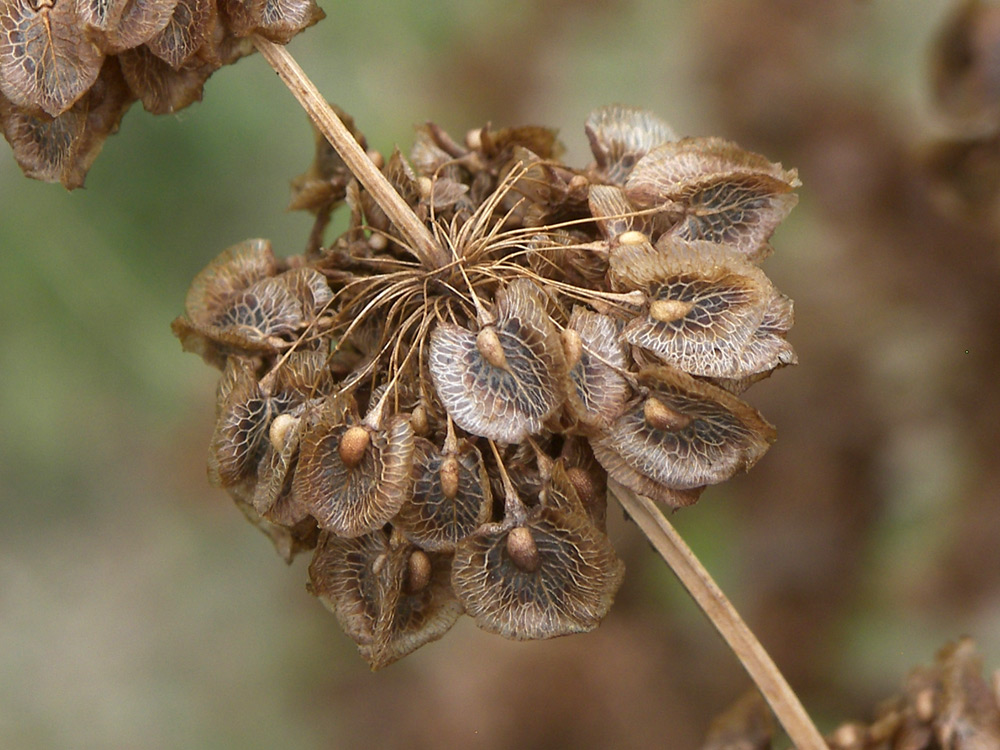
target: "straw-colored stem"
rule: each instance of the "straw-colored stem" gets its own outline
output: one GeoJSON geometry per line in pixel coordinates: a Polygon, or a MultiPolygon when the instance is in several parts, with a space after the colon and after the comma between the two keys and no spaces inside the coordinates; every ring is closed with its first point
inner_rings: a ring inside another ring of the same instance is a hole
{"type": "Polygon", "coordinates": [[[331,144],[361,184],[384,211],[393,225],[405,239],[410,249],[427,268],[442,268],[451,261],[451,257],[434,239],[427,227],[419,220],[410,207],[377,168],[315,86],[285,47],[269,41],[255,34],[252,40],[260,53],[275,70],[318,128],[331,144]]]}
{"type": "Polygon", "coordinates": [[[651,501],[612,481],[609,487],[622,506],[674,572],[744,666],[798,750],[828,750],[828,746],[795,694],[763,647],[701,563],[656,505],[651,501]]]}

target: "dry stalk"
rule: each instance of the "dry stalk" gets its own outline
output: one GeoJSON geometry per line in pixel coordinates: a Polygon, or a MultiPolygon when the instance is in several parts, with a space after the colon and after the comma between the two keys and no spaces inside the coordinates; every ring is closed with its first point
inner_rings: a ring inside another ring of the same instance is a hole
{"type": "MultiPolygon", "coordinates": [[[[613,482],[612,492],[684,585],[739,659],[775,713],[779,721],[799,750],[826,750],[827,745],[800,702],[767,653],[711,577],[653,502],[613,482]]],[[[254,44],[282,79],[316,125],[409,244],[411,250],[425,267],[438,268],[448,264],[451,258],[372,162],[286,48],[255,35],[254,44]]]]}
{"type": "Polygon", "coordinates": [[[656,505],[650,500],[636,494],[612,480],[609,487],[620,503],[692,596],[738,658],[772,708],[779,721],[799,750],[824,750],[828,747],[797,697],[766,651],[708,572],[656,505]]]}

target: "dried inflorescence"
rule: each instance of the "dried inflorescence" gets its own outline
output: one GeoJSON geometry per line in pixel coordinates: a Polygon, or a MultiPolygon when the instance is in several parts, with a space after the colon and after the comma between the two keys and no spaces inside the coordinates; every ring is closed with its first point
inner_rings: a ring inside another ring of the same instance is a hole
{"type": "Polygon", "coordinates": [[[294,204],[316,214],[316,226],[305,254],[279,261],[264,240],[250,240],[226,251],[197,276],[174,330],[186,348],[222,370],[209,474],[274,541],[284,556],[315,547],[309,587],[329,606],[374,668],[383,666],[445,632],[463,610],[483,629],[516,639],[545,638],[593,629],[608,612],[624,572],[605,531],[608,479],[674,508],[694,503],[704,489],[754,465],[774,440],[774,429],[738,394],[796,357],[785,337],[792,323],[792,306],[756,265],[770,252],[769,237],[795,203],[796,174],[718,138],[677,138],[666,124],[646,112],[616,106],[598,109],[585,125],[596,161],[583,169],[564,165],[553,131],[536,127],[475,130],[461,144],[432,124],[421,128],[409,161],[398,151],[374,161],[432,234],[447,262],[415,252],[327,145],[320,141],[315,164],[294,183],[294,204]],[[321,240],[331,212],[344,202],[351,210],[348,229],[330,245],[321,240]]]}
{"type": "Polygon", "coordinates": [[[115,132],[126,110],[138,99],[153,114],[172,113],[201,99],[204,83],[215,70],[251,52],[253,33],[282,44],[324,16],[313,0],[0,0],[0,125],[25,175],[73,188],[81,186],[106,137],[115,132]]]}

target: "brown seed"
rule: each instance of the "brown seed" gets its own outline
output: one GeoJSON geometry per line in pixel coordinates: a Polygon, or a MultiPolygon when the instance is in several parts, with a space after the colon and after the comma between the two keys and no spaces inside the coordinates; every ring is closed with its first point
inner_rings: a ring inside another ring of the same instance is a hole
{"type": "Polygon", "coordinates": [[[429,557],[423,550],[415,549],[410,555],[408,560],[407,581],[406,589],[409,594],[417,593],[425,589],[430,581],[432,573],[432,565],[429,557]]]}
{"type": "Polygon", "coordinates": [[[570,467],[565,474],[576,491],[580,499],[585,505],[589,505],[593,500],[596,494],[596,487],[592,476],[584,469],[580,467],[570,467]]]}
{"type": "Polygon", "coordinates": [[[274,449],[280,453],[284,448],[287,436],[289,431],[299,420],[298,418],[288,414],[280,414],[272,420],[269,430],[269,438],[274,449]]]}
{"type": "Polygon", "coordinates": [[[651,317],[656,320],[662,322],[671,322],[685,317],[694,307],[694,303],[678,300],[656,300],[651,303],[649,312],[651,317]]]}
{"type": "Polygon", "coordinates": [[[442,493],[449,500],[453,499],[457,496],[459,488],[459,463],[455,455],[446,455],[440,464],[439,474],[442,493]]]}
{"type": "Polygon", "coordinates": [[[562,331],[562,340],[568,369],[572,369],[579,361],[582,355],[582,341],[579,334],[575,329],[567,328],[562,331]]]}
{"type": "Polygon", "coordinates": [[[476,340],[477,348],[489,364],[497,368],[506,369],[507,365],[506,357],[497,333],[495,329],[491,327],[483,327],[477,335],[476,340]]]}
{"type": "Polygon", "coordinates": [[[529,528],[525,527],[515,527],[508,533],[506,544],[507,552],[517,567],[526,572],[533,572],[538,569],[540,561],[537,547],[529,528]]]}
{"type": "Polygon", "coordinates": [[[644,416],[647,423],[652,427],[660,430],[677,431],[686,427],[692,422],[692,418],[671,408],[655,397],[648,397],[644,404],[644,416]]]}
{"type": "Polygon", "coordinates": [[[410,422],[415,434],[422,436],[426,436],[429,430],[429,423],[426,409],[423,405],[419,405],[414,408],[410,418],[410,422]]]}
{"type": "Polygon", "coordinates": [[[625,245],[641,245],[649,242],[649,238],[642,232],[634,230],[630,230],[622,233],[618,237],[619,243],[625,245]]]}
{"type": "Polygon", "coordinates": [[[350,468],[356,467],[361,461],[370,443],[370,435],[364,427],[358,426],[352,426],[345,431],[341,438],[338,448],[340,457],[344,464],[350,468]]]}

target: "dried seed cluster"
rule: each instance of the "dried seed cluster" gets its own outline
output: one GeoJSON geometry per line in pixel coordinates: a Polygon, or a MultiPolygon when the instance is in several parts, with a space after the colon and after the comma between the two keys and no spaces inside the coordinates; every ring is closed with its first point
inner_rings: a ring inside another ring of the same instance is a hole
{"type": "Polygon", "coordinates": [[[622,580],[623,568],[605,532],[608,477],[673,508],[692,504],[703,489],[755,464],[775,437],[773,428],[738,396],[748,385],[796,359],[784,336],[792,324],[792,302],[774,288],[757,263],[769,253],[768,238],[795,203],[796,174],[718,138],[677,138],[666,124],[648,113],[614,105],[595,111],[585,124],[595,161],[582,170],[564,165],[554,131],[538,127],[475,130],[460,144],[434,125],[421,127],[409,158],[371,156],[445,251],[445,264],[414,253],[324,140],[311,169],[294,182],[293,205],[317,214],[311,246],[300,256],[278,261],[265,240],[251,240],[226,250],[195,278],[174,330],[185,346],[222,370],[209,465],[211,481],[227,490],[286,558],[313,548],[309,588],[332,610],[374,668],[386,665],[445,632],[463,611],[486,630],[520,640],[591,630],[604,617],[622,580]],[[349,228],[330,245],[320,241],[330,213],[343,202],[350,208],[349,228]]]}
{"type": "Polygon", "coordinates": [[[80,185],[108,135],[115,132],[126,110],[138,99],[153,114],[172,113],[201,99],[203,84],[215,70],[253,51],[249,36],[256,33],[281,44],[324,16],[313,0],[58,0],[0,0],[0,125],[25,175],[75,188],[80,185]]]}

